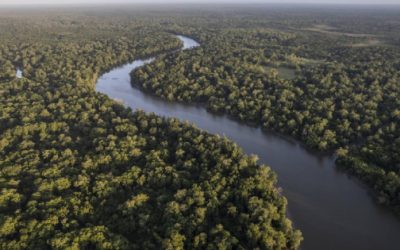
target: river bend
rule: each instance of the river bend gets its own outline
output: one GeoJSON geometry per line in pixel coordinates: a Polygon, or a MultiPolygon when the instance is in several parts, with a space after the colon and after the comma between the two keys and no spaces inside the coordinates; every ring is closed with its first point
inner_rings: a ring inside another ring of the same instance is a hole
{"type": "MultiPolygon", "coordinates": [[[[305,239],[302,245],[302,249],[309,250],[379,250],[397,250],[400,244],[400,223],[394,215],[377,205],[367,193],[366,189],[357,182],[335,168],[334,158],[329,156],[322,156],[308,151],[295,141],[290,141],[272,133],[263,133],[260,128],[256,128],[239,123],[221,115],[213,115],[200,106],[168,102],[143,92],[130,84],[130,71],[154,60],[152,58],[147,60],[136,60],[121,67],[114,69],[100,77],[96,85],[96,90],[114,99],[122,102],[133,110],[140,109],[166,117],[176,117],[183,121],[189,121],[199,128],[212,133],[226,136],[243,148],[246,153],[259,155],[259,163],[269,165],[278,175],[278,185],[283,188],[283,194],[288,200],[288,212],[296,228],[301,230],[305,239]]],[[[195,41],[185,36],[176,36],[184,43],[183,50],[196,48],[199,44],[195,41]]]]}

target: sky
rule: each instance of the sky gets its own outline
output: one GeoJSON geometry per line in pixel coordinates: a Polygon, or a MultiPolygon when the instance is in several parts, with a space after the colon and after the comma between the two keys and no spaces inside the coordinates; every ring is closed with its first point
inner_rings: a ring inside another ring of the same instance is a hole
{"type": "Polygon", "coordinates": [[[209,3],[218,3],[216,2],[225,3],[289,3],[307,3],[330,4],[400,4],[400,0],[146,0],[82,0],[42,0],[0,0],[0,4],[46,4],[75,4],[79,3],[90,4],[98,3],[105,4],[115,4],[116,2],[121,3],[177,3],[175,2],[184,3],[202,3],[200,2],[209,3]]]}

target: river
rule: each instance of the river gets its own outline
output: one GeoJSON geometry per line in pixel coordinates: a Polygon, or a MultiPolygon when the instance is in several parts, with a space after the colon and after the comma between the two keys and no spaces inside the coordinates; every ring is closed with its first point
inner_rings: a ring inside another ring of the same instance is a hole
{"type": "MultiPolygon", "coordinates": [[[[269,165],[278,175],[278,185],[283,188],[283,194],[288,200],[288,213],[296,228],[301,230],[305,239],[302,244],[302,250],[392,250],[399,249],[400,243],[400,222],[395,216],[375,203],[362,185],[336,169],[333,157],[320,155],[307,150],[294,140],[287,140],[275,134],[262,132],[260,128],[253,127],[234,121],[224,115],[214,115],[208,112],[201,106],[167,102],[160,99],[131,86],[129,73],[134,69],[154,60],[137,60],[102,75],[97,82],[96,90],[114,99],[122,102],[134,110],[139,109],[166,117],[175,117],[185,121],[189,121],[199,128],[214,134],[224,135],[232,140],[242,147],[246,153],[259,155],[259,163],[269,165]]],[[[190,49],[199,46],[197,42],[187,37],[177,36],[184,44],[183,50],[190,49]]]]}
{"type": "Polygon", "coordinates": [[[16,78],[20,78],[19,79],[23,77],[23,73],[21,69],[19,68],[17,68],[16,73],[16,78]]]}

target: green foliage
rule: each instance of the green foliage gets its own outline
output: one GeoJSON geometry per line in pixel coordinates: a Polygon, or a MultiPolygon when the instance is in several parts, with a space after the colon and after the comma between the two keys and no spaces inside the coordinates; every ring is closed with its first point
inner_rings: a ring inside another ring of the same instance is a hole
{"type": "Polygon", "coordinates": [[[175,119],[167,120],[140,112],[133,113],[105,97],[85,88],[78,88],[68,85],[52,88],[50,84],[39,84],[25,80],[10,83],[3,93],[0,104],[1,142],[0,163],[2,174],[0,181],[2,188],[0,199],[1,248],[86,248],[107,249],[156,248],[162,246],[167,249],[197,248],[256,247],[279,249],[292,249],[298,247],[301,236],[292,227],[285,214],[286,202],[275,187],[276,177],[268,167],[257,165],[253,158],[245,155],[236,145],[225,139],[205,133],[175,119]],[[26,115],[30,114],[29,119],[23,120],[26,115]]]}
{"type": "MultiPolygon", "coordinates": [[[[283,12],[274,13],[263,10],[252,10],[252,18],[238,14],[233,16],[211,16],[207,20],[197,19],[189,26],[174,27],[175,31],[196,38],[203,46],[192,50],[166,55],[131,73],[132,84],[167,100],[204,104],[209,111],[228,114],[242,121],[259,125],[265,130],[270,130],[297,138],[311,148],[331,152],[340,148],[348,148],[350,156],[362,160],[365,164],[363,173],[359,172],[359,166],[348,161],[343,168],[367,181],[376,193],[385,192],[389,198],[383,202],[399,212],[400,193],[398,187],[387,194],[383,184],[389,180],[385,176],[400,176],[399,130],[400,108],[400,46],[392,41],[399,40],[400,26],[390,26],[390,20],[400,20],[390,11],[365,12],[359,9],[356,23],[352,12],[339,13],[322,10],[318,13],[310,13],[304,10],[292,15],[283,12]],[[380,43],[367,46],[354,46],[369,39],[380,39],[380,43]],[[296,70],[295,79],[282,72],[282,68],[296,70]],[[373,175],[376,168],[384,172],[380,175],[373,175]],[[380,24],[373,22],[380,19],[380,24]]],[[[400,186],[399,178],[391,178],[391,186],[400,186]]],[[[339,160],[337,164],[342,165],[343,161],[339,160]]]]}
{"type": "Polygon", "coordinates": [[[182,45],[171,33],[185,34],[198,40],[203,46],[192,50],[165,54],[151,64],[132,72],[133,84],[168,100],[203,103],[210,111],[227,113],[243,121],[298,138],[310,147],[324,151],[337,150],[339,166],[362,179],[373,188],[379,201],[399,212],[400,188],[399,122],[400,116],[399,59],[397,13],[360,12],[356,20],[352,13],[310,12],[298,10],[297,14],[262,9],[241,11],[228,15],[223,11],[188,11],[171,15],[160,12],[127,10],[120,12],[87,9],[82,12],[54,12],[44,14],[37,10],[14,12],[0,11],[0,229],[0,249],[7,249],[192,249],[297,249],[302,239],[300,232],[294,229],[286,215],[286,201],[276,189],[276,175],[267,167],[258,165],[255,157],[249,157],[230,141],[201,131],[186,123],[129,110],[94,91],[94,84],[100,75],[113,67],[135,59],[177,50],[182,45]],[[15,80],[16,66],[23,69],[25,79],[15,80]],[[381,39],[378,45],[358,46],[372,39],[381,39]],[[286,77],[278,69],[290,69],[295,76],[286,77]]]}
{"type": "Polygon", "coordinates": [[[102,72],[134,58],[146,57],[179,48],[180,42],[159,25],[162,19],[140,17],[132,19],[130,15],[117,16],[98,13],[93,16],[75,13],[58,15],[55,19],[52,13],[42,17],[34,15],[8,16],[4,14],[1,24],[2,30],[1,57],[15,65],[22,65],[25,79],[14,79],[15,74],[3,78],[0,88],[0,249],[203,249],[249,249],[297,249],[302,238],[300,232],[293,228],[286,215],[286,201],[276,187],[276,177],[269,167],[258,165],[255,159],[244,154],[238,146],[224,138],[214,136],[174,119],[166,119],[139,111],[135,112],[94,91],[95,80],[102,72]]]}

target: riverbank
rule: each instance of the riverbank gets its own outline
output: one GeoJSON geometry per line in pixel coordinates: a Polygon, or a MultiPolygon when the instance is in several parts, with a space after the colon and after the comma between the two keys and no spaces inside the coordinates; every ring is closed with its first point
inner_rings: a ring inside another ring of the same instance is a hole
{"type": "Polygon", "coordinates": [[[360,185],[335,168],[334,157],[319,155],[309,151],[296,141],[289,141],[271,133],[265,133],[260,128],[248,126],[232,120],[227,117],[209,113],[206,109],[201,106],[167,102],[132,87],[129,73],[135,68],[143,66],[146,62],[142,60],[137,60],[104,74],[97,83],[96,90],[109,96],[124,101],[125,106],[130,107],[134,110],[139,109],[166,117],[175,117],[181,120],[191,122],[197,127],[211,133],[225,136],[234,141],[244,149],[246,153],[258,155],[260,163],[269,165],[278,175],[278,185],[283,188],[283,193],[289,202],[288,209],[296,227],[302,231],[305,239],[302,248],[306,250],[319,249],[396,249],[395,243],[400,232],[400,225],[393,215],[376,204],[369,196],[367,191],[360,185]]]}

